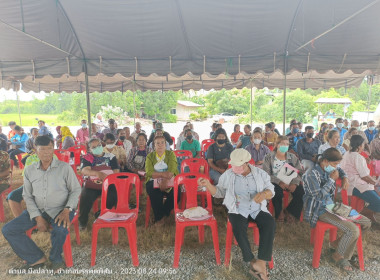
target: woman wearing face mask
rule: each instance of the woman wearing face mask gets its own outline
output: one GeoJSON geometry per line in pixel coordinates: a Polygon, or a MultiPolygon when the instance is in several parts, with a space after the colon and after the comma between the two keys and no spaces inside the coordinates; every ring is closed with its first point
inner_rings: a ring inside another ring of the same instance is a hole
{"type": "MultiPolygon", "coordinates": [[[[81,173],[85,178],[86,182],[96,180],[98,185],[106,178],[108,173],[118,173],[120,171],[116,156],[112,153],[104,152],[100,139],[92,138],[88,144],[89,148],[88,152],[81,160],[81,173]],[[92,180],[91,178],[98,178],[92,180]]],[[[96,189],[88,188],[85,182],[85,186],[82,190],[80,200],[79,217],[80,229],[85,229],[88,221],[88,215],[95,201],[101,194],[102,190],[100,189],[96,189]]],[[[108,192],[106,205],[109,210],[114,207],[117,201],[116,192],[116,188],[112,185],[110,185],[108,192]]]]}
{"type": "Polygon", "coordinates": [[[180,150],[187,150],[192,152],[194,158],[199,158],[201,149],[199,141],[198,142],[195,138],[194,140],[193,137],[191,129],[187,129],[185,132],[186,140],[181,143],[180,150]]]}
{"type": "Polygon", "coordinates": [[[137,146],[132,148],[127,157],[127,168],[134,173],[138,173],[140,171],[144,171],[145,173],[145,164],[147,155],[153,151],[147,146],[147,137],[145,133],[139,133],[137,137],[137,146]]]}
{"type": "MultiPolygon", "coordinates": [[[[304,190],[305,188],[304,204],[305,208],[304,213],[304,219],[309,222],[312,228],[314,228],[318,220],[334,225],[343,231],[343,235],[329,245],[336,250],[332,255],[332,259],[337,266],[346,271],[353,271],[349,262],[355,250],[357,241],[359,236],[359,230],[355,224],[350,221],[344,220],[326,210],[334,204],[335,182],[339,177],[339,169],[338,165],[342,159],[341,153],[335,148],[328,148],[319,158],[318,163],[303,176],[304,190]]],[[[363,230],[368,229],[372,223],[365,217],[361,217],[360,222],[363,230]]]]}
{"type": "Polygon", "coordinates": [[[351,150],[345,154],[341,163],[341,167],[347,175],[349,183],[348,196],[353,195],[369,203],[369,206],[363,209],[362,214],[370,218],[375,223],[380,224],[380,189],[375,190],[376,181],[370,176],[370,172],[365,159],[360,153],[364,151],[364,139],[359,135],[353,135],[351,138],[351,150]]]}
{"type": "MultiPolygon", "coordinates": [[[[251,155],[252,159],[254,160],[256,165],[262,165],[264,161],[265,156],[270,153],[270,151],[268,147],[263,144],[262,135],[260,132],[255,130],[252,135],[251,140],[252,143],[245,148],[251,155]]],[[[275,133],[274,133],[274,134],[278,135],[275,133]]]]}
{"type": "Polygon", "coordinates": [[[228,163],[230,155],[233,150],[233,146],[229,142],[226,131],[222,128],[216,130],[214,134],[214,138],[216,142],[211,145],[210,146],[207,151],[207,158],[210,168],[210,178],[217,184],[220,176],[226,171],[228,167],[228,163]]]}
{"type": "Polygon", "coordinates": [[[289,139],[285,136],[279,136],[277,140],[275,148],[272,153],[268,154],[264,159],[263,170],[267,172],[270,176],[272,184],[275,186],[275,195],[272,201],[274,208],[277,221],[282,222],[286,220],[291,223],[300,218],[303,205],[302,199],[304,192],[301,182],[301,178],[300,173],[302,169],[299,159],[292,153],[288,152],[289,146],[289,139]],[[288,171],[286,173],[295,177],[287,184],[280,180],[277,176],[283,168],[288,171]],[[289,191],[292,195],[292,199],[287,208],[283,209],[282,205],[283,195],[283,191],[289,191]],[[295,176],[294,171],[285,167],[284,164],[288,164],[298,170],[298,174],[295,176]]]}
{"type": "Polygon", "coordinates": [[[116,140],[114,135],[111,133],[107,133],[104,137],[105,146],[103,149],[104,152],[114,154],[116,157],[121,170],[124,171],[124,170],[126,166],[126,152],[123,147],[115,145],[116,140]]]}
{"type": "Polygon", "coordinates": [[[164,136],[156,136],[154,139],[154,143],[155,151],[149,154],[146,159],[145,172],[146,170],[146,190],[149,196],[154,214],[155,223],[161,221],[160,224],[164,222],[163,218],[169,216],[171,211],[174,207],[174,200],[173,179],[178,173],[176,156],[173,151],[166,150],[166,140],[164,136]],[[165,196],[166,198],[165,202],[162,201],[165,196]]]}
{"type": "Polygon", "coordinates": [[[266,262],[271,260],[275,228],[275,223],[273,218],[267,209],[267,201],[273,197],[274,193],[274,186],[270,183],[270,178],[266,172],[249,164],[251,157],[248,151],[241,149],[236,149],[230,154],[231,158],[230,163],[232,167],[222,174],[219,179],[219,183],[215,186],[211,184],[207,179],[200,178],[198,184],[207,188],[211,195],[217,198],[224,198],[223,204],[228,208],[228,218],[232,225],[233,233],[243,254],[243,260],[250,263],[250,273],[257,279],[268,279],[266,268],[266,262]],[[254,221],[258,226],[260,235],[260,239],[257,259],[254,260],[247,234],[248,221],[254,221]]]}
{"type": "Polygon", "coordinates": [[[345,154],[346,150],[339,144],[340,142],[340,136],[338,131],[336,130],[330,130],[328,133],[327,138],[327,142],[319,147],[318,152],[318,154],[322,154],[323,152],[329,148],[335,148],[343,155],[345,154]]]}

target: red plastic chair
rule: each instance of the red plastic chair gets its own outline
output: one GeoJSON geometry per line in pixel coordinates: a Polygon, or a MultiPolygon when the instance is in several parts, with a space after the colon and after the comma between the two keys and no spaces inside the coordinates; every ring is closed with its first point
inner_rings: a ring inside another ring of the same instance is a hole
{"type": "Polygon", "coordinates": [[[354,196],[350,196],[351,203],[350,206],[358,212],[360,213],[363,209],[365,206],[365,201],[356,196],[352,195],[354,196]]]}
{"type": "Polygon", "coordinates": [[[205,158],[205,154],[207,151],[210,145],[211,145],[216,142],[212,139],[206,139],[201,142],[201,155],[204,159],[205,158]]]}
{"type": "MultiPolygon", "coordinates": [[[[65,242],[63,246],[63,250],[66,267],[72,267],[73,265],[72,250],[71,245],[70,230],[68,227],[68,233],[65,242]]],[[[26,235],[30,238],[33,230],[37,229],[37,226],[36,226],[26,231],[26,235]]]]}
{"type": "Polygon", "coordinates": [[[70,151],[64,150],[54,150],[54,154],[57,156],[58,160],[68,163],[69,163],[70,159],[70,151]]]}
{"type": "Polygon", "coordinates": [[[182,157],[193,158],[193,155],[191,151],[185,150],[175,150],[174,152],[177,158],[178,157],[182,157]]]}
{"type": "Polygon", "coordinates": [[[16,156],[18,161],[18,165],[20,169],[24,169],[24,164],[22,162],[23,155],[27,154],[25,153],[20,153],[22,154],[17,154],[16,156]]]}
{"type": "Polygon", "coordinates": [[[173,150],[176,150],[175,137],[171,136],[171,138],[173,141],[173,150]]]}
{"type": "MultiPolygon", "coordinates": [[[[233,234],[232,225],[228,219],[227,222],[227,227],[226,240],[225,259],[224,265],[229,267],[230,262],[231,248],[232,244],[232,240],[233,234]]],[[[253,229],[253,236],[254,242],[256,246],[259,246],[259,230],[256,223],[250,221],[248,225],[248,227],[253,229]]],[[[273,269],[274,265],[273,256],[270,262],[268,262],[269,269],[273,269]]]]}
{"type": "MultiPolygon", "coordinates": [[[[190,173],[201,173],[200,171],[200,167],[204,167],[204,173],[202,174],[207,174],[205,175],[209,176],[209,167],[208,163],[205,159],[201,158],[189,158],[191,159],[186,159],[182,161],[181,166],[181,173],[185,173],[185,168],[188,167],[190,173]]],[[[207,195],[207,191],[198,191],[198,195],[201,196],[202,206],[203,207],[205,207],[205,202],[207,195]]],[[[185,209],[186,193],[187,192],[182,192],[181,201],[181,208],[182,212],[185,209]]]]}
{"type": "Polygon", "coordinates": [[[87,152],[86,146],[84,145],[78,145],[71,147],[67,150],[70,152],[73,152],[74,154],[74,164],[77,166],[81,165],[80,164],[81,159],[81,155],[85,155],[87,152]]]}
{"type": "MultiPolygon", "coordinates": [[[[221,264],[220,258],[217,221],[213,215],[211,197],[210,193],[207,193],[207,206],[206,210],[210,213],[210,217],[203,220],[198,221],[187,219],[182,216],[183,211],[179,210],[177,199],[174,199],[174,204],[176,227],[175,246],[173,267],[178,269],[181,247],[184,242],[184,231],[186,226],[198,226],[199,243],[204,243],[204,226],[210,226],[212,233],[215,254],[217,265],[221,264]]],[[[196,173],[187,173],[183,174],[177,175],[174,181],[174,198],[178,197],[179,191],[179,185],[183,185],[186,190],[187,194],[186,209],[198,206],[197,199],[197,191],[198,185],[197,180],[201,177],[210,180],[207,175],[196,173]]]]}
{"type": "Polygon", "coordinates": [[[127,232],[129,244],[131,252],[132,260],[134,266],[138,266],[139,264],[137,249],[137,242],[136,221],[138,217],[139,201],[140,179],[137,174],[127,173],[115,173],[107,176],[103,183],[101,206],[101,212],[99,217],[107,212],[120,213],[132,213],[132,217],[127,220],[119,221],[107,221],[99,218],[94,221],[92,232],[92,243],[91,266],[95,266],[96,256],[96,252],[98,232],[102,228],[112,228],[112,242],[115,246],[118,242],[118,228],[121,227],[125,228],[127,232]],[[106,209],[106,201],[109,185],[114,184],[116,188],[118,201],[116,209],[106,209]],[[132,184],[135,186],[136,192],[136,209],[129,209],[129,190],[132,184]]]}
{"type": "MultiPolygon", "coordinates": [[[[330,242],[336,241],[337,231],[337,227],[333,225],[321,221],[317,221],[316,227],[311,229],[311,233],[310,244],[314,244],[314,248],[313,259],[312,264],[313,268],[318,268],[319,266],[324,237],[326,231],[329,230],[330,234],[330,242]]],[[[357,250],[360,270],[364,271],[365,270],[364,266],[364,262],[362,244],[362,233],[360,225],[356,224],[359,229],[360,233],[357,243],[357,250]]]]}

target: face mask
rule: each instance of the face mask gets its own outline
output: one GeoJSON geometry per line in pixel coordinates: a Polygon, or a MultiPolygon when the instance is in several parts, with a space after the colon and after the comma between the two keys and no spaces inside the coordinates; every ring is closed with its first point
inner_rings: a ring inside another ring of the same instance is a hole
{"type": "Polygon", "coordinates": [[[290,146],[281,146],[280,145],[279,150],[281,153],[286,153],[288,151],[289,147],[290,146]]]}
{"type": "Polygon", "coordinates": [[[187,140],[192,140],[193,136],[191,135],[187,136],[186,137],[187,140]]]}
{"type": "Polygon", "coordinates": [[[343,123],[337,123],[337,127],[340,128],[344,127],[343,126],[343,123]]]}
{"type": "Polygon", "coordinates": [[[126,137],[125,136],[121,136],[118,138],[122,141],[124,141],[126,137]]]}
{"type": "Polygon", "coordinates": [[[261,143],[262,140],[260,139],[255,139],[253,140],[254,144],[256,144],[257,145],[261,143]]]}
{"type": "Polygon", "coordinates": [[[107,144],[106,147],[108,149],[114,149],[112,148],[116,145],[114,144],[107,144]]]}
{"type": "Polygon", "coordinates": [[[152,133],[155,133],[156,129],[154,129],[153,128],[152,133]]]}
{"type": "Polygon", "coordinates": [[[235,174],[243,174],[244,172],[244,165],[240,166],[232,166],[232,169],[235,174]]]}
{"type": "Polygon", "coordinates": [[[323,169],[328,173],[330,173],[334,171],[336,169],[330,165],[328,165],[328,166],[323,169]]]}
{"type": "Polygon", "coordinates": [[[295,128],[291,131],[295,134],[296,133],[298,133],[299,129],[298,128],[295,128]]]}
{"type": "Polygon", "coordinates": [[[83,123],[82,125],[81,123],[82,128],[87,128],[87,124],[83,123]]]}
{"type": "Polygon", "coordinates": [[[219,144],[223,144],[227,142],[226,141],[225,139],[217,139],[217,143],[219,144]]]}
{"type": "Polygon", "coordinates": [[[371,131],[375,130],[375,127],[369,127],[367,128],[371,131]]]}
{"type": "Polygon", "coordinates": [[[92,154],[96,155],[100,155],[103,153],[103,149],[102,146],[98,146],[98,147],[91,149],[92,154]]]}
{"type": "Polygon", "coordinates": [[[323,133],[325,133],[325,132],[327,128],[328,127],[324,127],[322,130],[323,133]]]}
{"type": "Polygon", "coordinates": [[[314,134],[315,133],[308,133],[306,136],[309,138],[313,138],[314,134]]]}

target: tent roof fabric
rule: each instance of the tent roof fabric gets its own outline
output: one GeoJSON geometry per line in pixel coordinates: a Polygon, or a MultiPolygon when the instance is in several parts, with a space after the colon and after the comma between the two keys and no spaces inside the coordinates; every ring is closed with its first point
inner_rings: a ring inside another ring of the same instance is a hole
{"type": "Polygon", "coordinates": [[[0,4],[0,86],[6,88],[15,88],[15,81],[21,81],[24,91],[84,91],[85,71],[90,77],[90,91],[106,91],[134,89],[150,90],[228,88],[250,86],[271,88],[284,86],[284,73],[287,73],[287,88],[297,88],[346,87],[359,84],[365,75],[379,73],[380,61],[380,19],[378,15],[380,0],[335,0],[292,0],[288,1],[266,0],[249,1],[245,0],[191,0],[132,0],[128,1],[116,0],[64,0],[25,0],[21,1],[3,0],[0,4]]]}
{"type": "Polygon", "coordinates": [[[316,100],[315,103],[332,104],[352,104],[351,100],[347,98],[320,98],[316,100]]]}
{"type": "Polygon", "coordinates": [[[203,107],[203,105],[198,104],[191,101],[182,101],[178,100],[177,103],[177,104],[187,107],[203,107]]]}

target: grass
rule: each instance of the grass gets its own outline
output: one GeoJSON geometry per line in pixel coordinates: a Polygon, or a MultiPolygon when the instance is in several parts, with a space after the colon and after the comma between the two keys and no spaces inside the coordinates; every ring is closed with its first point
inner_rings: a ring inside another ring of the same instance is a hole
{"type": "MultiPolygon", "coordinates": [[[[37,128],[37,119],[42,120],[44,120],[47,126],[55,126],[62,125],[62,121],[58,121],[58,115],[40,114],[21,114],[21,125],[24,126],[36,126],[37,128]]],[[[1,114],[0,117],[0,124],[6,127],[9,121],[14,121],[18,124],[20,124],[20,119],[18,114],[1,114]]],[[[64,125],[78,125],[77,123],[68,121],[64,121],[64,125]]]]}
{"type": "MultiPolygon", "coordinates": [[[[175,238],[175,223],[173,217],[168,222],[165,226],[149,226],[146,230],[144,226],[145,218],[146,192],[144,192],[140,198],[140,209],[142,209],[137,221],[138,249],[139,254],[143,254],[149,252],[173,247],[175,238]]],[[[290,226],[286,223],[282,224],[277,224],[276,233],[274,244],[274,249],[279,248],[290,250],[304,251],[313,252],[313,247],[309,244],[310,230],[308,223],[302,222],[290,226]]],[[[10,268],[21,265],[21,261],[14,253],[5,239],[0,233],[0,276],[10,268]]],[[[365,260],[377,258],[379,253],[380,240],[380,236],[377,229],[371,229],[363,234],[363,248],[365,260]]],[[[211,230],[207,227],[205,229],[205,245],[198,243],[198,230],[194,227],[186,228],[185,235],[184,244],[181,251],[185,251],[190,248],[193,248],[201,253],[206,244],[212,244],[211,230]]],[[[228,268],[222,266],[217,271],[216,279],[245,279],[246,277],[244,264],[239,250],[239,260],[234,260],[233,265],[228,268]]],[[[218,222],[218,230],[220,249],[223,250],[225,245],[227,212],[223,206],[213,206],[214,214],[218,222]]],[[[48,255],[51,246],[49,233],[40,233],[32,235],[32,238],[43,251],[48,255]]],[[[88,229],[81,233],[81,250],[91,251],[91,225],[94,218],[91,212],[88,229]]],[[[111,231],[108,229],[99,230],[98,241],[98,248],[112,246],[111,239],[111,231]]],[[[119,246],[129,251],[128,241],[124,229],[120,229],[119,234],[119,246]]],[[[14,171],[13,188],[16,188],[22,184],[21,171],[17,169],[14,171]]],[[[191,279],[205,279],[205,271],[196,271],[191,279]]],[[[7,222],[13,218],[8,205],[5,201],[4,205],[7,222]]],[[[333,273],[330,277],[337,279],[343,279],[339,269],[334,269],[333,273]]],[[[74,230],[71,234],[72,242],[72,246],[76,247],[74,230]]],[[[252,230],[248,229],[248,235],[252,245],[252,230]]],[[[323,259],[321,259],[321,267],[329,264],[323,259]]],[[[323,247],[324,251],[329,250],[326,242],[323,247]]],[[[171,267],[171,260],[168,260],[167,267],[171,267]]],[[[325,243],[328,239],[328,233],[325,236],[325,243]]],[[[16,276],[11,279],[24,279],[16,276]]],[[[305,276],[305,279],[313,279],[309,277],[305,276]]],[[[4,224],[0,224],[1,229],[4,224]]],[[[112,253],[110,253],[110,258],[112,258],[112,253]]],[[[223,263],[223,256],[221,253],[222,261],[223,263]]],[[[289,271],[290,275],[294,272],[289,271]]]]}

